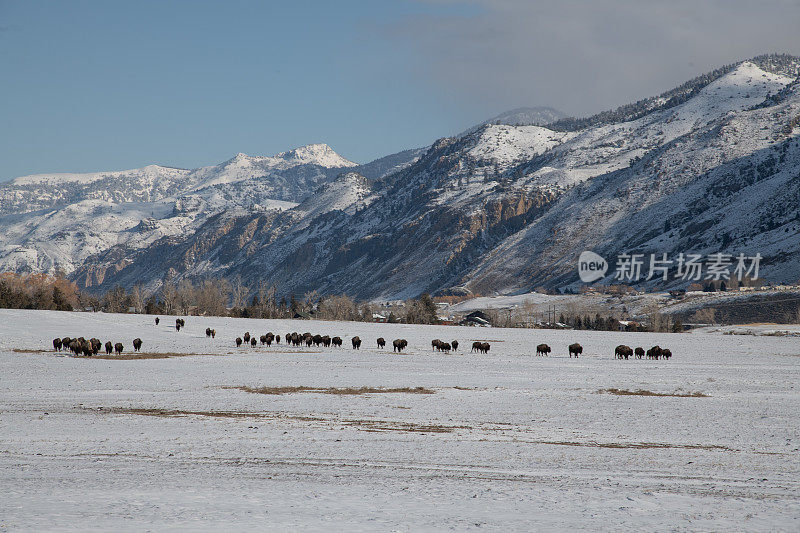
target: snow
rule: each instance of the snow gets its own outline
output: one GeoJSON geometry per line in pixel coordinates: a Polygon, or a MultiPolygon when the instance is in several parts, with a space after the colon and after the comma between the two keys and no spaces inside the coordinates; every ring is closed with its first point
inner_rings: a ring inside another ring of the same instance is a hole
{"type": "Polygon", "coordinates": [[[482,130],[474,147],[469,150],[469,155],[478,160],[489,160],[498,164],[503,169],[513,162],[530,159],[545,152],[555,146],[561,143],[564,139],[572,137],[574,134],[553,131],[543,127],[535,126],[523,126],[489,125],[482,130]]]}
{"type": "Polygon", "coordinates": [[[353,214],[357,208],[364,207],[375,197],[370,197],[371,190],[367,180],[359,174],[351,172],[342,176],[335,181],[324,186],[295,208],[304,218],[307,223],[325,213],[337,210],[353,214]]]}
{"type": "Polygon", "coordinates": [[[382,531],[459,530],[707,530],[796,531],[800,514],[800,435],[798,429],[800,362],[796,339],[714,334],[644,334],[186,317],[187,329],[176,333],[168,316],[156,327],[151,316],[1,310],[0,317],[0,474],[2,527],[12,530],[227,530],[382,531]],[[18,353],[12,349],[49,349],[55,335],[94,335],[128,344],[133,337],[142,337],[145,351],[209,354],[163,359],[120,361],[65,357],[52,353],[18,353]],[[364,339],[363,349],[234,348],[232,339],[245,331],[260,332],[315,331],[364,339]],[[348,396],[312,392],[265,396],[223,386],[429,387],[435,394],[371,394],[348,396]],[[668,346],[675,355],[671,361],[612,360],[614,345],[668,346]],[[619,396],[597,391],[611,388],[669,393],[700,392],[708,397],[619,396]],[[409,339],[409,351],[401,356],[374,348],[375,337],[409,339]],[[463,349],[453,356],[430,352],[430,339],[460,339],[463,349]],[[472,339],[489,340],[490,355],[469,354],[472,339]],[[566,344],[578,341],[587,355],[578,360],[566,358],[566,344]],[[145,416],[129,409],[184,411],[173,416],[145,416]],[[531,355],[540,341],[553,346],[553,357],[531,355]],[[204,338],[207,326],[217,329],[216,340],[204,338]]]}

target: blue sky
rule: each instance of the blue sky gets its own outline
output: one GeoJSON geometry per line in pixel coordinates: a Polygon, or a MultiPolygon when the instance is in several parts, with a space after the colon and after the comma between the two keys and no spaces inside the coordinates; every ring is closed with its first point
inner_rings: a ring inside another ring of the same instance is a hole
{"type": "Polygon", "coordinates": [[[273,2],[239,1],[76,1],[0,0],[0,180],[31,173],[125,169],[156,163],[189,168],[218,163],[241,151],[253,155],[271,154],[308,143],[326,142],[345,157],[361,162],[448,136],[502,111],[521,106],[552,106],[572,114],[587,114],[660,92],[721,64],[771,51],[800,52],[796,29],[800,16],[797,2],[767,0],[757,3],[735,0],[653,2],[625,0],[523,0],[358,0],[273,2]]]}
{"type": "Polygon", "coordinates": [[[480,110],[470,112],[409,75],[408,63],[415,59],[387,34],[398,20],[420,13],[466,12],[463,7],[368,1],[222,2],[47,2],[0,1],[0,50],[3,74],[0,89],[4,125],[0,134],[0,180],[29,173],[132,168],[153,162],[185,167],[217,163],[237,153],[270,154],[313,142],[326,142],[346,157],[361,162],[402,149],[415,147],[452,133],[483,116],[480,110]]]}

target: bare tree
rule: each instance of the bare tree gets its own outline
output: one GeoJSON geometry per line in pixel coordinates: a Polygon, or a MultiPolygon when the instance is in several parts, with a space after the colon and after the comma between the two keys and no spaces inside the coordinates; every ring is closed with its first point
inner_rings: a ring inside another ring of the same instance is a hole
{"type": "Polygon", "coordinates": [[[177,301],[178,307],[183,315],[188,315],[195,302],[195,288],[191,281],[187,279],[184,279],[179,282],[177,290],[177,301]]]}
{"type": "Polygon", "coordinates": [[[354,301],[345,295],[331,296],[323,299],[319,302],[318,309],[318,316],[323,319],[332,320],[357,320],[359,317],[358,308],[354,301]]]}
{"type": "Polygon", "coordinates": [[[222,279],[206,279],[196,288],[196,304],[198,309],[198,313],[216,316],[223,316],[227,314],[226,303],[227,305],[229,294],[229,286],[226,280],[222,279]]]}
{"type": "Polygon", "coordinates": [[[142,313],[144,309],[144,295],[140,285],[136,284],[132,289],[130,295],[132,307],[134,307],[135,313],[142,313]]]}
{"type": "Polygon", "coordinates": [[[161,297],[164,303],[164,308],[165,314],[174,314],[177,308],[178,297],[177,288],[172,280],[165,280],[162,285],[161,290],[161,297]]]}
{"type": "Polygon", "coordinates": [[[231,280],[230,285],[231,305],[235,308],[241,308],[245,306],[246,300],[250,292],[249,287],[243,283],[241,276],[237,275],[231,280]]]}

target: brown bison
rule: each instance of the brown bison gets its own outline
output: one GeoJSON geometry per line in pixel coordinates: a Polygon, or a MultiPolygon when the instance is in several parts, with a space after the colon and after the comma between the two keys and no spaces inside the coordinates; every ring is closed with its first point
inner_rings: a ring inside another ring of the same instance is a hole
{"type": "Polygon", "coordinates": [[[377,340],[377,345],[379,349],[383,349],[385,347],[386,343],[385,339],[381,337],[380,336],[377,340]]]}
{"type": "Polygon", "coordinates": [[[661,357],[662,353],[662,349],[657,345],[656,345],[647,350],[646,354],[648,359],[653,359],[657,360],[661,357]]]}
{"type": "Polygon", "coordinates": [[[439,346],[439,350],[445,352],[445,353],[449,353],[451,349],[451,347],[450,343],[445,342],[441,342],[439,346]]]}
{"type": "Polygon", "coordinates": [[[440,344],[441,346],[442,342],[440,339],[435,339],[431,341],[432,350],[435,351],[440,349],[440,344]]]}
{"type": "Polygon", "coordinates": [[[330,336],[326,335],[325,334],[322,338],[322,345],[327,348],[328,347],[330,347],[332,343],[332,340],[330,336]]]}
{"type": "Polygon", "coordinates": [[[577,359],[581,353],[582,354],[583,349],[581,345],[577,343],[574,343],[569,346],[569,354],[570,358],[574,355],[577,359]]]}
{"type": "Polygon", "coordinates": [[[108,355],[112,354],[113,350],[113,344],[109,341],[108,340],[105,344],[105,350],[107,355],[108,355]]]}
{"type": "Polygon", "coordinates": [[[211,337],[211,333],[212,331],[210,327],[207,327],[205,331],[206,337],[209,338],[211,337]]]}
{"type": "Polygon", "coordinates": [[[281,336],[276,334],[275,339],[276,344],[280,344],[281,340],[281,336]]]}
{"type": "Polygon", "coordinates": [[[408,344],[406,340],[404,339],[397,339],[393,341],[393,352],[402,352],[402,350],[406,348],[408,344]]]}
{"type": "Polygon", "coordinates": [[[185,320],[181,318],[177,318],[179,319],[176,319],[176,331],[180,331],[180,329],[185,327],[185,320]]]}
{"type": "Polygon", "coordinates": [[[623,358],[627,360],[633,354],[633,350],[629,346],[625,345],[618,345],[615,349],[615,353],[614,355],[615,359],[623,359],[623,358]]]}
{"type": "Polygon", "coordinates": [[[550,347],[546,344],[539,344],[536,349],[536,355],[539,356],[547,356],[552,351],[550,347]]]}
{"type": "Polygon", "coordinates": [[[336,347],[341,347],[343,343],[343,341],[340,336],[336,336],[331,339],[331,344],[336,347]]]}
{"type": "Polygon", "coordinates": [[[89,342],[90,347],[92,352],[92,355],[96,355],[100,350],[102,348],[102,344],[100,340],[96,338],[92,338],[89,342]]]}
{"type": "Polygon", "coordinates": [[[453,351],[457,351],[459,343],[457,340],[453,340],[451,344],[452,346],[453,351]]]}
{"type": "Polygon", "coordinates": [[[139,352],[141,348],[142,344],[142,340],[139,338],[135,338],[132,343],[134,348],[134,352],[139,352]]]}
{"type": "Polygon", "coordinates": [[[645,354],[645,352],[643,348],[641,347],[636,347],[634,351],[636,359],[642,359],[645,354]]]}
{"type": "Polygon", "coordinates": [[[55,351],[60,352],[62,347],[62,342],[61,338],[57,338],[53,339],[53,346],[55,351]]]}
{"type": "Polygon", "coordinates": [[[70,344],[73,339],[72,339],[69,337],[65,337],[61,339],[63,349],[68,350],[70,344]]]}
{"type": "Polygon", "coordinates": [[[115,351],[117,355],[123,354],[122,353],[124,348],[122,343],[117,342],[114,346],[115,351]]]}
{"type": "Polygon", "coordinates": [[[251,336],[249,332],[246,332],[243,337],[243,341],[246,343],[249,343],[250,341],[251,336]]]}
{"type": "Polygon", "coordinates": [[[160,320],[159,317],[156,317],[155,320],[155,325],[159,325],[160,320]]]}
{"type": "Polygon", "coordinates": [[[252,337],[251,340],[251,345],[254,349],[257,345],[258,340],[254,337],[252,337]]]}
{"type": "Polygon", "coordinates": [[[472,352],[476,352],[484,354],[488,354],[490,350],[490,344],[487,342],[474,341],[472,347],[472,352]]]}
{"type": "Polygon", "coordinates": [[[668,349],[663,349],[661,354],[664,359],[669,360],[671,357],[671,351],[668,349]]]}
{"type": "Polygon", "coordinates": [[[241,347],[242,343],[243,342],[241,337],[237,337],[235,340],[236,345],[237,347],[241,347]]]}
{"type": "Polygon", "coordinates": [[[356,336],[351,339],[353,349],[360,349],[361,343],[362,342],[360,338],[361,337],[356,336]]]}

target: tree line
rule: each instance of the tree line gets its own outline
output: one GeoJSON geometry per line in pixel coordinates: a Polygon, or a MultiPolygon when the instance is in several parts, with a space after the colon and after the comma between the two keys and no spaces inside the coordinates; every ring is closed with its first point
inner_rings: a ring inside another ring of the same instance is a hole
{"type": "MultiPolygon", "coordinates": [[[[83,291],[62,275],[2,273],[0,277],[0,308],[54,310],[69,311],[74,310],[116,313],[138,313],[187,316],[192,315],[226,316],[252,318],[311,318],[342,321],[372,321],[381,308],[369,302],[358,302],[346,295],[321,295],[315,291],[309,291],[298,297],[293,294],[279,297],[275,287],[260,281],[254,288],[248,285],[238,276],[232,279],[212,278],[195,281],[184,279],[179,281],[165,280],[157,292],[149,294],[138,284],[129,289],[117,286],[99,295],[83,291]]],[[[437,323],[436,305],[427,293],[406,302],[384,315],[387,322],[430,324],[437,323]]]]}

